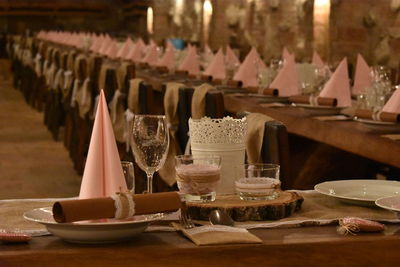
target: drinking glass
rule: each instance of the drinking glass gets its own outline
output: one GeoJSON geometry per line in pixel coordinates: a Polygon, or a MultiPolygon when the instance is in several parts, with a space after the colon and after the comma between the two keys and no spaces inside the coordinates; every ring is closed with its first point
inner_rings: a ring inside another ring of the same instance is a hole
{"type": "Polygon", "coordinates": [[[243,200],[257,201],[260,200],[270,200],[275,199],[279,196],[280,188],[281,183],[279,179],[280,166],[275,164],[247,164],[238,167],[242,170],[244,169],[244,177],[240,178],[235,182],[236,190],[239,196],[243,200]]]}
{"type": "Polygon", "coordinates": [[[146,193],[152,193],[152,183],[154,172],[158,171],[164,164],[168,152],[169,142],[169,137],[166,119],[166,116],[152,115],[135,115],[133,123],[133,126],[131,138],[131,146],[134,156],[136,162],[141,169],[147,173],[147,189],[146,193]]]}
{"type": "Polygon", "coordinates": [[[219,156],[206,155],[202,156],[185,155],[181,155],[175,157],[175,162],[178,188],[181,193],[185,194],[186,201],[191,202],[207,202],[215,200],[216,192],[216,188],[220,179],[221,157],[219,156]]]}
{"type": "Polygon", "coordinates": [[[133,163],[128,161],[121,161],[121,163],[125,180],[127,185],[128,190],[132,193],[135,193],[135,179],[133,163]]]}

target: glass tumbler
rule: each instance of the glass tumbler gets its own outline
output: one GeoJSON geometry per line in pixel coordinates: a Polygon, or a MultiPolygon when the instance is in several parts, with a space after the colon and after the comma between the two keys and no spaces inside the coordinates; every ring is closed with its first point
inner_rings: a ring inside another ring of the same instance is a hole
{"type": "Polygon", "coordinates": [[[135,192],[135,179],[133,163],[128,161],[121,161],[121,163],[125,180],[129,191],[134,194],[135,192]]]}

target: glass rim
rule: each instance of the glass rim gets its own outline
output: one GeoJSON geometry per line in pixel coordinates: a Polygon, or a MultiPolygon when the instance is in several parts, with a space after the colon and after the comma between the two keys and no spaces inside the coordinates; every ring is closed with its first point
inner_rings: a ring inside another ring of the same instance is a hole
{"type": "Polygon", "coordinates": [[[195,155],[177,155],[176,154],[175,159],[217,159],[221,160],[221,156],[217,155],[203,155],[199,156],[195,155]]]}
{"type": "Polygon", "coordinates": [[[259,169],[264,170],[280,168],[280,166],[279,164],[267,163],[255,163],[253,164],[245,164],[241,165],[243,168],[248,169],[249,166],[254,166],[254,169],[261,170],[259,169]]]}
{"type": "Polygon", "coordinates": [[[142,114],[135,114],[134,117],[143,117],[158,118],[166,118],[166,116],[164,115],[158,115],[142,114]]]}

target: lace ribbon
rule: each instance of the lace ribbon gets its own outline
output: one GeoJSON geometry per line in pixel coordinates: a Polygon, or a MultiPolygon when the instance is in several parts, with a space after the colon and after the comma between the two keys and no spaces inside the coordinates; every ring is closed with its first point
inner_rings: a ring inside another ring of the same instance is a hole
{"type": "Polygon", "coordinates": [[[135,204],[133,200],[132,196],[130,192],[119,192],[110,197],[115,201],[115,210],[116,208],[115,214],[115,218],[118,219],[123,219],[131,217],[135,214],[135,204]]]}

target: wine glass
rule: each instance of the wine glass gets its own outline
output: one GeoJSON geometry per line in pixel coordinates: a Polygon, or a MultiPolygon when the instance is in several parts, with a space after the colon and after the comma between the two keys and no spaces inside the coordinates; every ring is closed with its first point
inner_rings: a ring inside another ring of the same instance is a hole
{"type": "Polygon", "coordinates": [[[157,115],[135,115],[133,123],[133,126],[131,138],[131,146],[136,162],[141,169],[146,172],[147,178],[147,189],[146,193],[152,193],[152,183],[154,172],[158,171],[163,165],[166,159],[169,145],[169,137],[166,117],[157,115]]]}

